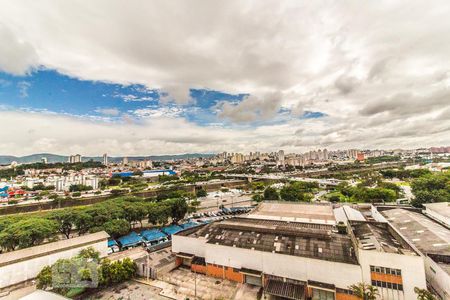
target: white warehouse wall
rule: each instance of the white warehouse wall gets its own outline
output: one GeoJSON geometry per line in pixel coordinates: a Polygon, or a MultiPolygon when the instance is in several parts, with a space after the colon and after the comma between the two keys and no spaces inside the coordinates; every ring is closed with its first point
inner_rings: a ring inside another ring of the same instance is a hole
{"type": "Polygon", "coordinates": [[[206,244],[206,252],[205,259],[207,263],[211,263],[239,268],[246,268],[258,270],[268,274],[304,281],[311,280],[334,284],[340,288],[346,288],[350,285],[362,281],[360,265],[347,264],[296,256],[267,252],[253,250],[212,244],[206,244]]]}
{"type": "Polygon", "coordinates": [[[420,256],[405,255],[392,253],[380,252],[372,250],[365,250],[359,249],[359,259],[363,272],[363,280],[367,283],[371,283],[371,276],[370,265],[383,267],[400,269],[402,272],[402,277],[404,289],[404,294],[395,292],[387,294],[382,294],[381,299],[398,299],[403,300],[416,299],[417,297],[414,291],[414,287],[426,288],[426,283],[423,258],[420,256]]]}
{"type": "Polygon", "coordinates": [[[100,256],[103,257],[107,255],[107,244],[106,240],[95,243],[47,255],[42,256],[0,267],[0,288],[2,288],[35,278],[44,266],[53,264],[59,259],[65,259],[70,258],[78,254],[83,248],[93,247],[95,250],[100,252],[100,256]]]}
{"type": "Polygon", "coordinates": [[[187,253],[192,254],[199,257],[205,257],[205,249],[206,239],[204,238],[191,237],[187,236],[176,235],[172,235],[172,251],[176,253],[183,252],[187,253]]]}
{"type": "Polygon", "coordinates": [[[430,258],[427,256],[423,259],[425,259],[425,270],[427,278],[430,284],[436,291],[442,299],[446,300],[450,300],[450,275],[446,272],[436,263],[430,258]]]}

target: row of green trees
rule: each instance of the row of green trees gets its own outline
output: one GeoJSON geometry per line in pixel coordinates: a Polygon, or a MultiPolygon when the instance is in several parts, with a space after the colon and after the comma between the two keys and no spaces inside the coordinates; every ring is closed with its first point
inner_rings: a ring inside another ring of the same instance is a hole
{"type": "MultiPolygon", "coordinates": [[[[309,202],[313,197],[311,193],[320,187],[317,183],[305,182],[291,182],[285,184],[279,191],[275,188],[270,186],[265,189],[263,195],[263,200],[278,200],[281,198],[282,200],[296,202],[296,201],[305,202],[309,202]]],[[[262,199],[255,197],[254,200],[258,201],[262,199]]]]}
{"type": "Polygon", "coordinates": [[[450,171],[440,173],[426,174],[418,178],[413,180],[411,184],[412,192],[416,198],[412,200],[412,205],[418,207],[422,207],[422,204],[427,203],[438,202],[442,202],[449,201],[450,197],[450,171]]]}
{"type": "Polygon", "coordinates": [[[416,169],[412,170],[398,169],[385,169],[387,170],[382,170],[381,169],[380,174],[386,178],[391,178],[389,179],[395,178],[402,179],[402,180],[421,177],[425,175],[428,175],[432,173],[427,169],[416,169]]]}
{"type": "Polygon", "coordinates": [[[375,187],[367,186],[364,184],[359,184],[356,186],[351,186],[345,182],[338,185],[336,189],[339,193],[345,197],[343,200],[353,202],[365,202],[369,203],[380,202],[392,202],[396,200],[399,196],[401,192],[399,187],[394,184],[386,182],[378,182],[375,187]]]}
{"type": "Polygon", "coordinates": [[[171,221],[176,223],[183,219],[190,208],[185,199],[181,198],[169,199],[157,202],[152,200],[128,196],[109,200],[104,202],[85,207],[67,208],[33,215],[33,217],[16,215],[0,218],[0,247],[9,251],[37,245],[45,241],[50,241],[56,238],[57,232],[68,239],[75,232],[82,234],[104,230],[114,237],[126,234],[133,226],[139,224],[142,228],[142,221],[146,220],[153,225],[163,225],[171,221]]]}

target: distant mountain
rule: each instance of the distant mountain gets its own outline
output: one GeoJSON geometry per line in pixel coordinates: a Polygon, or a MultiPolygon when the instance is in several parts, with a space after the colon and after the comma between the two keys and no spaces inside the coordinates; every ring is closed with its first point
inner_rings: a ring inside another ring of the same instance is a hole
{"type": "MultiPolygon", "coordinates": [[[[20,157],[7,155],[0,155],[0,165],[6,165],[10,164],[14,161],[23,164],[38,162],[41,162],[42,158],[46,156],[48,163],[67,162],[69,157],[68,156],[51,154],[49,153],[42,153],[40,154],[34,154],[20,157]]],[[[134,156],[127,156],[129,161],[134,160],[138,161],[147,159],[155,161],[175,160],[180,159],[184,159],[204,157],[210,157],[215,154],[189,153],[187,154],[172,155],[168,155],[134,156]]],[[[101,161],[104,159],[100,156],[91,157],[87,156],[88,157],[82,157],[82,161],[87,161],[91,160],[96,161],[101,161]]],[[[118,162],[122,161],[124,157],[123,156],[119,157],[108,157],[108,162],[118,162]]]]}

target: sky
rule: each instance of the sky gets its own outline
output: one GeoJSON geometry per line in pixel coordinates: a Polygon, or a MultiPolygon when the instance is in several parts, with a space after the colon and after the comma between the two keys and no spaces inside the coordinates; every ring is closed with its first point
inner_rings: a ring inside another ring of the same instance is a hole
{"type": "Polygon", "coordinates": [[[98,155],[152,155],[165,154],[269,151],[302,152],[317,149],[373,148],[378,149],[411,148],[450,145],[450,5],[446,0],[429,3],[422,1],[302,1],[195,0],[187,1],[82,1],[0,0],[0,155],[25,155],[35,153],[98,155]]]}

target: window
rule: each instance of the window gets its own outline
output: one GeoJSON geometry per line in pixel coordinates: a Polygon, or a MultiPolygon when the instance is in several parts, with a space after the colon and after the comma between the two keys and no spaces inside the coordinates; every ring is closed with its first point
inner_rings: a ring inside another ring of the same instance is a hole
{"type": "Polygon", "coordinates": [[[313,288],[312,299],[313,300],[334,300],[334,293],[329,291],[322,290],[313,288]]]}

